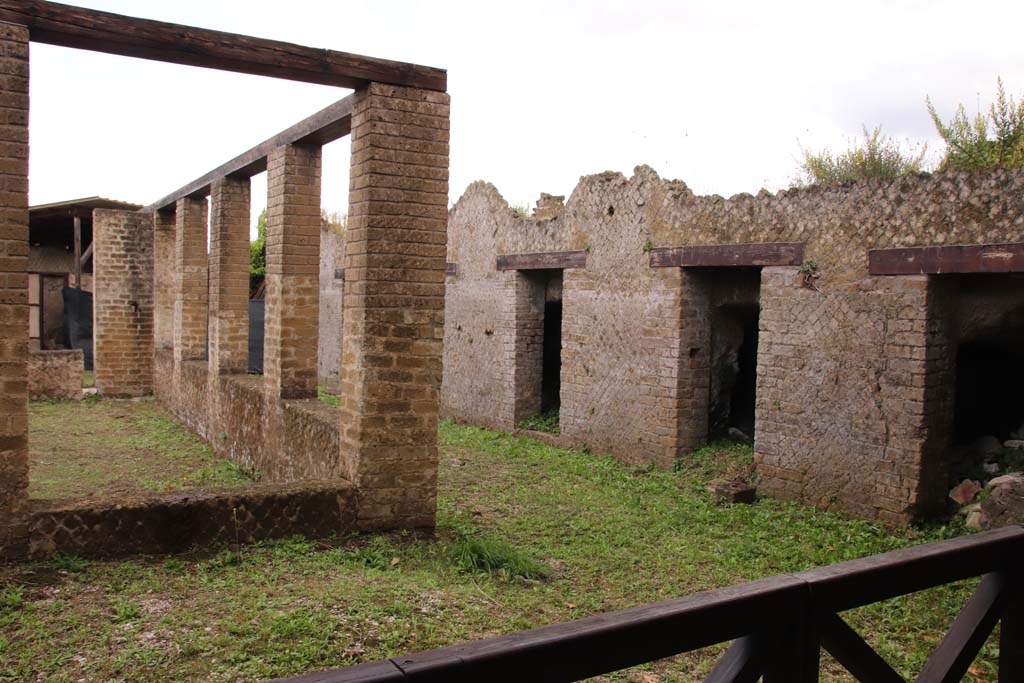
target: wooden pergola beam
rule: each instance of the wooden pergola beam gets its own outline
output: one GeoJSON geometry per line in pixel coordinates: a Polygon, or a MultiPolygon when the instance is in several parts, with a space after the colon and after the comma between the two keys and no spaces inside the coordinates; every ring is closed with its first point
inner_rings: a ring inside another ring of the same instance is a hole
{"type": "Polygon", "coordinates": [[[212,182],[227,176],[250,177],[266,170],[267,157],[273,149],[286,144],[299,144],[322,145],[345,136],[351,131],[352,96],[350,95],[292,126],[155,202],[143,208],[145,212],[173,209],[179,198],[208,196],[212,182]]]}
{"type": "Polygon", "coordinates": [[[1024,243],[1006,243],[1000,244],[962,245],[881,249],[868,251],[869,271],[871,275],[967,274],[972,273],[999,273],[1024,272],[1024,243]]]}
{"type": "Polygon", "coordinates": [[[31,41],[35,42],[179,64],[355,89],[376,82],[441,91],[446,91],[446,70],[343,52],[306,47],[285,42],[132,17],[40,0],[0,0],[0,21],[29,27],[31,41]]]}

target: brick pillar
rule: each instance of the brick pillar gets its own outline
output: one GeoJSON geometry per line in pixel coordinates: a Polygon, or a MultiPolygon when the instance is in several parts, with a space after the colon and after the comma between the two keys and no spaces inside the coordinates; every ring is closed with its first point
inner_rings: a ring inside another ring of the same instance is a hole
{"type": "Polygon", "coordinates": [[[676,384],[678,419],[678,444],[681,452],[689,452],[705,444],[707,440],[709,427],[711,355],[712,338],[710,324],[710,302],[711,276],[686,269],[679,269],[680,303],[679,371],[676,384]]]}
{"type": "Polygon", "coordinates": [[[248,311],[250,182],[248,178],[225,178],[214,182],[211,189],[210,262],[209,370],[211,378],[219,374],[244,373],[248,365],[248,311]]]}
{"type": "Polygon", "coordinates": [[[514,404],[512,429],[519,421],[541,414],[542,404],[545,294],[545,279],[535,273],[516,271],[515,275],[514,290],[515,301],[514,306],[515,323],[514,330],[514,360],[513,370],[514,404]]]}
{"type": "Polygon", "coordinates": [[[175,282],[176,286],[174,306],[174,331],[173,340],[175,365],[184,360],[206,359],[207,354],[208,289],[207,224],[207,203],[205,199],[182,198],[176,204],[175,282]]]}
{"type": "Polygon", "coordinates": [[[320,190],[321,148],[286,145],[273,150],[268,157],[268,194],[266,250],[264,366],[265,388],[270,395],[285,399],[316,397],[319,295],[320,190]]]}
{"type": "Polygon", "coordinates": [[[29,34],[25,27],[0,23],[0,144],[0,181],[4,190],[0,195],[0,385],[2,389],[0,396],[0,557],[15,557],[25,553],[28,522],[28,449],[27,378],[28,350],[27,264],[28,246],[27,178],[28,170],[28,49],[29,34]]]}
{"type": "Polygon", "coordinates": [[[349,223],[345,253],[344,322],[340,443],[343,457],[360,489],[360,525],[365,528],[433,526],[436,509],[438,396],[441,374],[446,255],[449,101],[447,93],[373,84],[356,93],[353,109],[349,223]]]}
{"type": "Polygon", "coordinates": [[[154,332],[154,346],[158,349],[172,349],[174,337],[175,282],[176,214],[172,211],[157,211],[153,217],[153,244],[154,256],[153,260],[154,332]]]}
{"type": "Polygon", "coordinates": [[[99,393],[106,396],[140,396],[153,393],[153,220],[148,214],[132,211],[97,209],[93,211],[94,275],[94,357],[95,383],[99,393]]]}

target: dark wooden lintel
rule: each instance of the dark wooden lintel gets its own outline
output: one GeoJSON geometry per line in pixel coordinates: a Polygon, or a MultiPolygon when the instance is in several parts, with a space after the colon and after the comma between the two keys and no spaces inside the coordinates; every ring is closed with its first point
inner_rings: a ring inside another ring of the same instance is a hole
{"type": "Polygon", "coordinates": [[[288,144],[311,145],[322,145],[342,137],[350,132],[352,105],[351,94],[301,121],[143,209],[147,212],[172,209],[177,200],[187,197],[203,197],[209,194],[212,183],[227,176],[250,177],[266,170],[268,155],[277,147],[288,144]]]}
{"type": "Polygon", "coordinates": [[[31,40],[35,42],[179,64],[355,89],[376,82],[441,91],[446,91],[446,70],[336,51],[302,46],[284,42],[132,17],[41,0],[0,0],[0,21],[28,27],[31,40]]]}
{"type": "Polygon", "coordinates": [[[585,268],[587,256],[586,251],[569,251],[516,254],[499,254],[496,258],[496,268],[501,271],[512,270],[559,269],[585,268]]]}
{"type": "Polygon", "coordinates": [[[804,243],[800,242],[780,243],[748,243],[659,247],[651,250],[649,263],[651,267],[753,267],[776,266],[797,266],[802,264],[804,259],[804,243]]]}
{"type": "Polygon", "coordinates": [[[999,273],[1024,272],[1024,243],[990,244],[917,247],[869,250],[868,254],[869,274],[874,275],[966,274],[971,273],[999,273]]]}
{"type": "Polygon", "coordinates": [[[453,262],[447,262],[446,265],[446,276],[457,276],[458,272],[458,264],[453,262]]]}

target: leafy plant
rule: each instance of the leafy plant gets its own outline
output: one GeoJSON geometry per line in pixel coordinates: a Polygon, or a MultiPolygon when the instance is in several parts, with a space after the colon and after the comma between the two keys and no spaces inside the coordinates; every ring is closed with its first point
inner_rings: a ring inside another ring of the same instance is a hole
{"type": "Polygon", "coordinates": [[[862,126],[864,138],[863,142],[854,142],[845,152],[834,154],[826,150],[816,154],[803,150],[803,161],[797,183],[804,185],[818,185],[835,186],[866,179],[877,179],[890,180],[905,175],[922,172],[927,148],[925,144],[916,149],[908,144],[908,149],[884,135],[880,126],[869,131],[866,126],[862,126]]]}
{"type": "Polygon", "coordinates": [[[650,253],[653,249],[653,244],[652,242],[649,238],[645,243],[643,247],[643,253],[648,254],[646,253],[650,253]]]}
{"type": "Polygon", "coordinates": [[[265,207],[257,219],[257,238],[250,242],[250,296],[257,290],[264,279],[266,274],[266,248],[267,226],[267,211],[265,207]]]}
{"type": "Polygon", "coordinates": [[[1012,96],[1007,96],[1001,79],[997,79],[997,97],[986,115],[979,111],[973,118],[969,118],[963,105],[959,105],[949,124],[943,122],[930,98],[926,99],[929,113],[938,132],[947,146],[946,154],[940,165],[940,169],[978,169],[1024,166],[1024,99],[1017,103],[1012,96]]]}
{"type": "Polygon", "coordinates": [[[517,428],[525,430],[544,432],[556,435],[560,433],[559,418],[559,410],[555,409],[544,413],[540,415],[530,417],[523,420],[517,424],[517,428]]]}

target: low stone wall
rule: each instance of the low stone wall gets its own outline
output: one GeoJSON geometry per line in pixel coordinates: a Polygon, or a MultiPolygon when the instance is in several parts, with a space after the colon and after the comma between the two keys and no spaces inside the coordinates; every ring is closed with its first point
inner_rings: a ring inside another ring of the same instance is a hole
{"type": "Polygon", "coordinates": [[[329,537],[352,530],[356,519],[356,496],[353,488],[344,482],[307,482],[293,484],[257,484],[245,487],[152,494],[130,497],[97,498],[72,501],[33,501],[30,529],[29,552],[33,558],[46,558],[58,552],[83,556],[112,556],[138,554],[177,553],[220,544],[244,543],[267,539],[282,538],[298,534],[311,538],[329,537]]]}
{"type": "Polygon", "coordinates": [[[342,460],[338,434],[339,410],[316,399],[280,400],[264,391],[264,377],[255,375],[223,375],[209,381],[206,361],[182,361],[175,374],[172,353],[162,348],[155,353],[158,376],[168,377],[170,381],[157,384],[157,396],[180,420],[209,442],[217,454],[238,464],[248,472],[259,472],[262,481],[291,482],[302,480],[339,480],[352,481],[353,475],[349,466],[342,460]]]}
{"type": "Polygon", "coordinates": [[[82,350],[75,350],[30,351],[28,366],[28,390],[30,400],[62,399],[79,400],[83,397],[83,377],[84,359],[82,350]]]}

